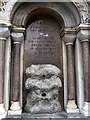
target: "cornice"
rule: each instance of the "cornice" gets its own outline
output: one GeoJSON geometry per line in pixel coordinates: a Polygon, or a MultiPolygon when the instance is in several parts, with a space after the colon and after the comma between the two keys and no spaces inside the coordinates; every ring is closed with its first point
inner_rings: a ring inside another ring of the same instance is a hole
{"type": "Polygon", "coordinates": [[[12,26],[12,31],[15,32],[25,32],[26,29],[23,27],[16,27],[12,26]]]}
{"type": "Polygon", "coordinates": [[[77,27],[77,32],[79,32],[81,30],[90,30],[90,24],[82,24],[77,27]]]}

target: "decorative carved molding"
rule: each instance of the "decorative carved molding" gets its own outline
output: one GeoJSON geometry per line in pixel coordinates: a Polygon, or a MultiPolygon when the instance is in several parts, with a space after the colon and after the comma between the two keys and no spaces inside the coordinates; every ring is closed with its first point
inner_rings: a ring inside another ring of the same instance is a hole
{"type": "Polygon", "coordinates": [[[25,32],[26,29],[21,27],[14,27],[13,25],[12,30],[14,32],[25,32]]]}
{"type": "Polygon", "coordinates": [[[1,26],[6,27],[10,27],[11,25],[11,23],[6,21],[0,20],[0,26],[3,27],[1,26]]]}
{"type": "MultiPolygon", "coordinates": [[[[71,0],[72,3],[73,1],[73,3],[77,8],[81,16],[81,21],[82,23],[86,23],[90,22],[90,18],[89,14],[90,10],[89,9],[90,5],[88,1],[89,0],[78,0],[80,1],[76,0],[71,0]]],[[[0,17],[1,15],[3,20],[6,19],[10,20],[10,16],[12,11],[13,11],[14,6],[17,2],[19,0],[1,0],[0,3],[0,17]],[[2,13],[5,13],[6,14],[8,18],[3,17],[2,13]],[[9,4],[10,7],[8,7],[9,4]]],[[[31,0],[30,2],[32,2],[31,0]]],[[[23,0],[22,1],[23,3],[23,0]]],[[[58,1],[59,3],[59,0],[58,1]]]]}
{"type": "Polygon", "coordinates": [[[4,12],[5,10],[5,8],[7,4],[10,0],[1,0],[0,3],[0,12],[4,12]]]}
{"type": "MultiPolygon", "coordinates": [[[[79,1],[74,2],[75,6],[79,9],[77,10],[80,11],[82,23],[89,23],[90,21],[90,17],[89,13],[90,13],[89,9],[90,5],[89,7],[90,4],[84,0],[81,1],[77,2],[79,1]]],[[[72,0],[72,1],[73,1],[74,0],[72,0]]]]}

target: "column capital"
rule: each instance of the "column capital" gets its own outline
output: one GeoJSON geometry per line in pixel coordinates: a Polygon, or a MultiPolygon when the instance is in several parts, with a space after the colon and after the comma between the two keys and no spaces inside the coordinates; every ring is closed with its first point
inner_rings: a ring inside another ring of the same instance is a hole
{"type": "Polygon", "coordinates": [[[0,25],[0,38],[1,40],[5,40],[10,36],[10,32],[8,26],[6,26],[0,25]]]}
{"type": "Polygon", "coordinates": [[[89,41],[88,42],[90,41],[90,24],[82,24],[78,26],[77,31],[77,36],[79,39],[80,41],[81,39],[81,42],[89,41]]]}
{"type": "Polygon", "coordinates": [[[63,41],[68,45],[73,44],[74,40],[75,42],[76,34],[76,30],[73,28],[66,28],[62,31],[61,36],[63,41]]]}
{"type": "Polygon", "coordinates": [[[14,43],[22,43],[24,40],[24,34],[20,32],[12,32],[11,35],[12,39],[14,43]]]}

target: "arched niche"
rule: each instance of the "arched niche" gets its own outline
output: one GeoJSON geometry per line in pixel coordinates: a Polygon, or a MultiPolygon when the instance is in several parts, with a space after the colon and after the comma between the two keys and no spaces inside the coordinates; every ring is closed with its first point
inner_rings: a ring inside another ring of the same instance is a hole
{"type": "MultiPolygon", "coordinates": [[[[68,2],[62,3],[64,2],[56,3],[53,2],[53,3],[48,2],[44,3],[42,2],[38,3],[34,2],[36,3],[29,2],[31,3],[24,2],[26,3],[16,3],[16,5],[15,5],[11,14],[11,22],[13,26],[14,27],[19,28],[23,28],[23,26],[26,30],[29,23],[30,22],[38,16],[43,15],[47,15],[51,17],[57,21],[61,29],[60,30],[60,34],[61,32],[64,28],[73,28],[77,27],[80,23],[81,20],[80,17],[79,13],[77,9],[74,5],[74,4],[70,2],[68,2]]],[[[67,87],[68,86],[65,86],[65,90],[67,87]]],[[[65,106],[67,102],[66,100],[65,104],[65,106]]],[[[67,96],[66,94],[65,97],[67,96]]],[[[17,30],[16,32],[18,32],[17,30]]]]}
{"type": "Polygon", "coordinates": [[[17,2],[14,6],[12,11],[11,14],[11,23],[15,26],[21,27],[25,27],[29,19],[30,19],[35,15],[37,15],[43,13],[47,14],[54,17],[54,18],[58,20],[58,22],[62,24],[62,27],[75,27],[79,25],[81,21],[79,12],[76,7],[72,2],[56,2],[58,3],[54,2],[29,2],[19,3],[17,2]]]}
{"type": "MultiPolygon", "coordinates": [[[[36,65],[47,64],[51,64],[56,66],[61,70],[61,74],[60,77],[62,81],[62,84],[63,84],[63,79],[62,56],[62,41],[60,35],[60,34],[62,27],[63,24],[61,23],[63,22],[61,18],[62,17],[58,18],[60,21],[61,22],[57,22],[57,19],[56,19],[52,16],[49,14],[44,13],[43,11],[48,11],[48,9],[45,8],[44,10],[41,7],[40,9],[40,13],[38,10],[36,11],[35,12],[32,18],[30,18],[27,25],[26,26],[26,32],[24,48],[24,74],[25,74],[26,68],[32,65],[32,64],[36,65]],[[39,12],[39,14],[37,13],[39,12]],[[35,14],[36,13],[38,14],[35,14]]],[[[62,89],[61,87],[59,92],[60,98],[61,99],[59,99],[62,106],[63,109],[63,101],[64,101],[63,97],[64,93],[63,94],[63,89],[64,85],[61,86],[63,86],[62,89]]],[[[26,76],[24,75],[24,81],[26,80],[26,76]]],[[[53,11],[49,11],[51,12],[53,11]]]]}

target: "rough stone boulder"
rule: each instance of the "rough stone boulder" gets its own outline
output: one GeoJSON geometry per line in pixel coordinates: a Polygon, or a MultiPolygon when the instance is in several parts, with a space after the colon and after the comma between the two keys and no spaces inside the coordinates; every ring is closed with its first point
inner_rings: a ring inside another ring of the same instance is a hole
{"type": "Polygon", "coordinates": [[[60,78],[60,71],[56,66],[48,64],[43,64],[45,65],[32,65],[26,69],[26,73],[27,79],[25,85],[25,86],[27,90],[27,102],[25,107],[25,111],[31,113],[53,113],[61,111],[61,107],[60,103],[58,99],[58,91],[59,89],[62,85],[60,78]]]}

